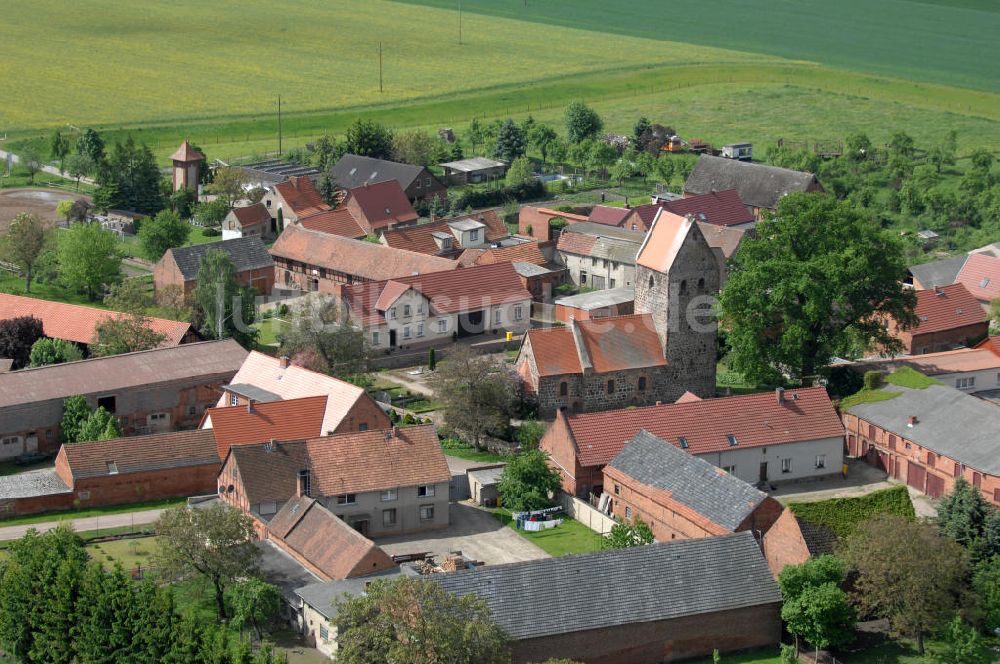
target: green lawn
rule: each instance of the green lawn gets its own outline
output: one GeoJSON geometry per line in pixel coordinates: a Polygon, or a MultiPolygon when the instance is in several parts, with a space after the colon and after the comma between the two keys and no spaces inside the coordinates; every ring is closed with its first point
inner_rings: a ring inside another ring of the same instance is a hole
{"type": "Polygon", "coordinates": [[[255,326],[259,331],[257,343],[262,346],[278,345],[278,340],[277,336],[284,328],[288,326],[287,322],[280,319],[272,318],[268,319],[262,319],[255,326]]]}
{"type": "Polygon", "coordinates": [[[0,519],[0,527],[72,520],[80,518],[94,517],[172,507],[184,504],[187,498],[177,498],[113,506],[56,512],[45,514],[0,519]]]}
{"type": "MultiPolygon", "coordinates": [[[[10,175],[6,175],[6,162],[0,162],[0,189],[20,187],[53,187],[66,190],[74,193],[78,192],[82,194],[90,193],[93,188],[85,183],[81,183],[78,190],[75,181],[52,174],[41,172],[35,173],[33,180],[24,168],[15,164],[10,175]]],[[[0,143],[0,149],[4,144],[0,143]]]]}
{"type": "Polygon", "coordinates": [[[0,292],[18,295],[27,295],[31,297],[47,300],[105,308],[100,301],[94,302],[87,300],[86,296],[74,289],[70,289],[59,283],[43,283],[33,280],[30,293],[25,292],[24,279],[5,271],[0,273],[0,292]]]}
{"type": "Polygon", "coordinates": [[[511,457],[506,455],[500,455],[490,452],[477,450],[472,446],[462,441],[454,440],[449,440],[442,441],[442,447],[445,455],[470,461],[482,462],[486,463],[505,462],[509,461],[511,457]]]}
{"type": "MultiPolygon", "coordinates": [[[[780,664],[780,657],[776,654],[774,649],[768,648],[753,651],[729,654],[723,654],[721,660],[723,664],[780,664]]],[[[710,657],[703,659],[690,661],[688,664],[713,664],[713,659],[710,657]]]]}
{"type": "MultiPolygon", "coordinates": [[[[566,517],[560,517],[565,519],[563,523],[555,528],[536,532],[529,532],[522,530],[517,530],[518,534],[537,545],[550,555],[556,557],[571,554],[589,553],[601,550],[603,537],[599,534],[577,521],[566,517]]],[[[509,510],[501,508],[493,512],[495,517],[509,527],[514,528],[509,510]]]]}
{"type": "MultiPolygon", "coordinates": [[[[188,240],[183,246],[189,246],[223,241],[221,235],[217,234],[205,234],[206,229],[192,226],[188,240]]],[[[125,236],[121,244],[123,250],[126,256],[143,258],[140,248],[138,236],[133,235],[131,236],[125,236]]]]}
{"type": "Polygon", "coordinates": [[[107,567],[111,567],[116,563],[120,563],[124,569],[129,570],[139,567],[152,567],[152,559],[158,552],[160,548],[160,540],[156,537],[143,537],[141,538],[132,538],[89,544],[86,548],[91,557],[107,567]]]}

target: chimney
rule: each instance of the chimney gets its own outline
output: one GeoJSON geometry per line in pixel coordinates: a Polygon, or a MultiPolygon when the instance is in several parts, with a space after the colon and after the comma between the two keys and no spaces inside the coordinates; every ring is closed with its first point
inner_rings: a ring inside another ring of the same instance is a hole
{"type": "Polygon", "coordinates": [[[907,427],[912,428],[918,423],[918,421],[917,416],[912,415],[908,417],[907,422],[907,427]]]}
{"type": "Polygon", "coordinates": [[[393,438],[397,438],[399,435],[399,427],[394,425],[391,430],[391,434],[393,438]]]}
{"type": "Polygon", "coordinates": [[[783,387],[777,387],[775,391],[776,398],[778,405],[783,405],[785,402],[785,398],[784,393],[785,391],[783,387]]]}
{"type": "Polygon", "coordinates": [[[279,357],[279,367],[283,369],[288,368],[290,361],[289,356],[285,355],[279,357]]]}

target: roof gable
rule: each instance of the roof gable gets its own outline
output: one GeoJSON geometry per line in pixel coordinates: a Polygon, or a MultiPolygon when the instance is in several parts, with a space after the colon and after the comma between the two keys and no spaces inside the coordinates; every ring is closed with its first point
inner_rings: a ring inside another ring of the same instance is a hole
{"type": "Polygon", "coordinates": [[[349,189],[344,206],[357,207],[375,231],[398,224],[416,222],[418,216],[406,196],[398,181],[394,180],[387,180],[371,184],[367,182],[360,186],[349,189]]]}
{"type": "Polygon", "coordinates": [[[728,226],[748,224],[755,222],[755,218],[741,199],[736,189],[728,189],[720,191],[711,191],[707,193],[661,203],[660,207],[681,216],[693,215],[695,221],[703,222],[718,226],[728,226]]]}
{"type": "Polygon", "coordinates": [[[304,228],[318,232],[355,239],[364,239],[368,234],[349,208],[341,208],[323,211],[298,218],[299,224],[304,228]]]}
{"type": "Polygon", "coordinates": [[[322,395],[262,403],[253,403],[248,406],[215,407],[207,410],[203,420],[205,426],[209,425],[216,442],[219,457],[224,458],[231,446],[263,443],[275,439],[293,439],[317,437],[325,433],[322,428],[327,406],[328,396],[322,395]]]}
{"type": "Polygon", "coordinates": [[[311,178],[304,176],[295,176],[274,185],[274,189],[297,216],[318,212],[329,208],[316,188],[311,178]]]}
{"type": "Polygon", "coordinates": [[[215,242],[168,249],[161,261],[166,260],[169,255],[177,266],[185,281],[195,280],[200,268],[201,260],[209,251],[220,250],[225,251],[233,262],[237,273],[246,271],[273,267],[273,260],[263,240],[257,234],[215,242]]]}
{"type": "Polygon", "coordinates": [[[266,206],[262,203],[257,203],[252,205],[233,209],[230,213],[240,224],[242,228],[246,228],[258,225],[269,225],[271,220],[270,214],[266,206]]]}
{"type": "Polygon", "coordinates": [[[636,257],[636,264],[664,274],[668,273],[681,250],[688,235],[696,226],[692,220],[661,209],[654,219],[653,223],[640,248],[636,257]]]}
{"type": "Polygon", "coordinates": [[[979,301],[990,302],[1000,297],[1000,259],[987,254],[977,253],[971,253],[956,275],[955,281],[964,285],[969,292],[979,301]]]}
{"type": "Polygon", "coordinates": [[[188,140],[184,140],[177,150],[170,157],[171,161],[188,162],[201,161],[205,159],[205,156],[191,145],[188,140]]]}

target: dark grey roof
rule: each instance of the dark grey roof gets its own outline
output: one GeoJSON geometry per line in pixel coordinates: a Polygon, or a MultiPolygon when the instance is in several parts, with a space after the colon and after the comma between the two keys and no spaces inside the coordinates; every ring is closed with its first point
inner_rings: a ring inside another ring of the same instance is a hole
{"type": "Polygon", "coordinates": [[[555,299],[554,304],[590,311],[595,309],[634,301],[635,291],[633,287],[618,288],[599,290],[555,299]]]}
{"type": "Polygon", "coordinates": [[[264,389],[252,384],[240,383],[225,385],[225,389],[239,395],[261,403],[273,402],[282,400],[281,396],[273,392],[264,389]]]}
{"type": "Polygon", "coordinates": [[[909,271],[924,289],[953,284],[968,258],[967,254],[956,257],[909,267],[909,271]]]}
{"type": "Polygon", "coordinates": [[[294,589],[294,594],[311,607],[329,620],[335,619],[338,613],[336,604],[345,594],[351,597],[357,597],[363,593],[370,582],[377,579],[389,579],[393,577],[403,575],[399,567],[368,576],[335,581],[314,583],[294,589]]]}
{"type": "Polygon", "coordinates": [[[201,259],[209,250],[224,250],[229,254],[235,266],[237,272],[263,268],[273,267],[273,259],[262,239],[254,234],[244,237],[210,243],[169,249],[185,280],[193,280],[197,278],[201,259]]]}
{"type": "Polygon", "coordinates": [[[827,527],[805,521],[796,516],[796,520],[805,543],[811,556],[819,556],[833,553],[837,541],[837,537],[835,533],[827,527]]]}
{"type": "Polygon", "coordinates": [[[588,221],[583,221],[570,224],[563,228],[561,232],[579,233],[626,241],[641,244],[646,236],[645,232],[615,227],[588,221]]]}
{"type": "Polygon", "coordinates": [[[57,474],[54,468],[45,468],[0,477],[0,499],[11,499],[26,498],[69,493],[71,490],[57,474]]]}
{"type": "Polygon", "coordinates": [[[373,184],[390,180],[396,180],[404,191],[408,188],[419,175],[424,171],[424,167],[350,154],[344,154],[332,168],[332,173],[339,187],[349,189],[366,184],[373,184]]]}
{"type": "Polygon", "coordinates": [[[669,492],[672,499],[690,508],[698,514],[730,531],[735,531],[739,526],[768,495],[710,463],[686,452],[644,430],[640,430],[607,465],[648,486],[669,492]]]}
{"type": "Polygon", "coordinates": [[[883,390],[901,393],[896,397],[878,402],[860,404],[848,408],[848,412],[895,434],[984,473],[1000,476],[1000,438],[997,434],[1000,429],[1000,408],[993,404],[945,385],[932,385],[923,389],[911,389],[895,385],[887,385],[883,390]],[[907,425],[909,416],[917,416],[917,422],[912,428],[907,425]]]}
{"type": "Polygon", "coordinates": [[[711,538],[672,541],[625,549],[491,566],[428,577],[456,595],[475,594],[487,603],[497,623],[515,640],[605,628],[779,603],[782,597],[753,536],[748,531],[711,538]]]}
{"type": "Polygon", "coordinates": [[[818,183],[815,174],[760,164],[707,155],[701,155],[684,185],[684,193],[703,194],[730,189],[736,189],[742,201],[748,206],[761,208],[774,209],[782,197],[790,193],[807,191],[811,184],[818,183]]]}
{"type": "Polygon", "coordinates": [[[282,159],[276,159],[236,166],[245,172],[252,181],[263,183],[276,184],[283,182],[291,177],[307,176],[315,180],[320,174],[319,170],[311,166],[303,165],[286,161],[282,159]]]}
{"type": "Polygon", "coordinates": [[[262,553],[259,564],[262,573],[268,581],[279,587],[286,600],[297,603],[298,599],[296,589],[309,584],[314,584],[318,583],[318,577],[312,573],[287,553],[279,548],[271,540],[262,540],[255,543],[262,553]]]}

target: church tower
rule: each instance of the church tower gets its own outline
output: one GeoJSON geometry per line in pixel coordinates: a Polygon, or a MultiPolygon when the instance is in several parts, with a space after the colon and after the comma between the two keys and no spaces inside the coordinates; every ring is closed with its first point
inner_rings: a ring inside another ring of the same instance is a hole
{"type": "Polygon", "coordinates": [[[200,163],[205,160],[205,156],[194,148],[186,139],[171,157],[173,165],[173,192],[178,191],[183,188],[192,189],[197,195],[198,191],[200,163]]]}
{"type": "Polygon", "coordinates": [[[714,396],[716,383],[716,324],[713,316],[715,299],[720,287],[719,261],[694,219],[680,216],[660,209],[636,257],[635,312],[649,314],[660,339],[663,354],[668,363],[670,379],[681,392],[688,390],[702,397],[714,396]]]}

